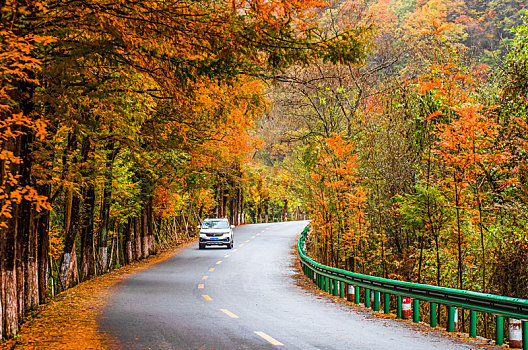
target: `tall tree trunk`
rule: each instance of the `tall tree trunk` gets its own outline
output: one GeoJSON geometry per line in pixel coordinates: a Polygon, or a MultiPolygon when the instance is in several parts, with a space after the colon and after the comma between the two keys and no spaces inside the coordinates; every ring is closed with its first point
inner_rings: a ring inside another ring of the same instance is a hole
{"type": "Polygon", "coordinates": [[[25,276],[24,275],[25,283],[25,289],[26,293],[25,298],[25,309],[30,310],[39,305],[39,295],[38,272],[38,260],[37,231],[38,220],[36,217],[35,208],[32,207],[31,213],[29,229],[28,241],[24,268],[25,276]]]}
{"type": "MultiPolygon", "coordinates": [[[[18,237],[17,236],[17,226],[19,214],[19,205],[13,201],[11,203],[11,217],[6,220],[7,228],[0,227],[0,239],[2,258],[0,262],[1,270],[1,282],[2,288],[1,292],[2,316],[2,337],[7,338],[14,337],[18,332],[18,313],[16,267],[16,258],[17,254],[16,250],[18,237]]],[[[3,160],[1,163],[1,173],[6,199],[16,189],[6,179],[9,173],[13,176],[18,175],[19,165],[12,162],[7,168],[3,160]]],[[[20,152],[20,143],[10,139],[4,142],[5,149],[12,151],[15,156],[19,156],[20,152]]],[[[4,199],[2,206],[6,204],[4,199]]]]}
{"type": "Polygon", "coordinates": [[[134,259],[138,260],[142,259],[141,240],[141,232],[140,234],[141,228],[141,214],[134,218],[134,239],[135,243],[134,248],[135,246],[134,253],[134,259]]]}
{"type": "Polygon", "coordinates": [[[59,292],[70,288],[78,282],[77,265],[77,256],[75,246],[75,242],[79,228],[80,216],[80,199],[78,195],[74,194],[72,198],[70,224],[64,239],[64,252],[62,256],[59,274],[59,292]]]}
{"type": "Polygon", "coordinates": [[[241,189],[240,194],[240,221],[239,219],[241,225],[245,224],[245,213],[244,215],[245,209],[245,200],[243,191],[241,189]]]}
{"type": "Polygon", "coordinates": [[[156,252],[154,234],[154,228],[153,207],[153,197],[151,197],[148,202],[147,205],[147,227],[148,247],[149,255],[155,254],[156,252]]]}
{"type": "Polygon", "coordinates": [[[101,225],[99,235],[98,248],[99,246],[98,253],[99,258],[98,260],[99,270],[101,274],[108,270],[108,239],[109,219],[112,191],[113,164],[119,149],[115,147],[114,141],[110,141],[107,146],[107,154],[105,174],[105,181],[103,193],[103,202],[101,208],[101,225]]]}
{"type": "Polygon", "coordinates": [[[455,188],[455,199],[456,211],[457,231],[457,235],[458,241],[457,239],[458,253],[458,279],[457,283],[459,289],[463,289],[463,258],[462,245],[463,245],[462,238],[461,227],[460,220],[461,222],[460,213],[460,197],[459,192],[460,194],[459,188],[460,184],[457,180],[456,174],[454,174],[455,188]]]}
{"type": "MultiPolygon", "coordinates": [[[[59,274],[59,292],[69,288],[73,286],[79,282],[78,270],[77,263],[76,240],[81,224],[81,199],[79,195],[73,191],[73,187],[70,187],[68,193],[69,210],[67,210],[66,231],[64,239],[64,252],[62,256],[59,274]]],[[[81,151],[82,162],[81,167],[81,174],[86,175],[86,164],[90,147],[90,141],[87,136],[82,140],[81,151]]],[[[73,152],[77,146],[77,139],[75,134],[71,134],[69,145],[70,152],[73,152]]],[[[75,156],[72,162],[76,162],[75,156]]]]}
{"type": "Polygon", "coordinates": [[[420,233],[420,249],[419,262],[418,275],[418,279],[417,283],[421,283],[422,279],[422,269],[423,259],[424,241],[424,237],[423,233],[420,233]]]}
{"type": "Polygon", "coordinates": [[[219,205],[219,213],[218,217],[220,218],[224,218],[225,216],[225,205],[224,186],[222,181],[220,185],[219,205]]]}
{"type": "Polygon", "coordinates": [[[131,233],[133,225],[133,218],[129,218],[126,224],[124,231],[124,242],[125,240],[124,249],[124,255],[123,253],[125,264],[130,264],[133,260],[131,236],[131,233]]]}
{"type": "MultiPolygon", "coordinates": [[[[48,210],[37,214],[37,225],[38,255],[38,275],[39,297],[39,301],[41,304],[45,302],[48,290],[49,268],[49,235],[50,213],[48,210]]],[[[51,185],[43,185],[38,187],[40,193],[49,198],[51,191],[51,185]]]]}
{"type": "Polygon", "coordinates": [[[86,189],[83,210],[81,236],[81,255],[80,278],[81,282],[87,280],[95,274],[95,267],[93,245],[94,247],[94,226],[95,204],[95,187],[93,183],[89,183],[86,189]]]}
{"type": "Polygon", "coordinates": [[[143,259],[148,257],[149,255],[148,232],[148,216],[146,206],[142,209],[141,222],[141,247],[142,257],[143,259]]]}

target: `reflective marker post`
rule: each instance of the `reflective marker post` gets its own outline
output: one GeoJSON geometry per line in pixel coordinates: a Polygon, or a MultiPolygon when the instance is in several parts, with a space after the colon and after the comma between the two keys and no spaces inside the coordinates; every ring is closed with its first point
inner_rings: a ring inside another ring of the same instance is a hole
{"type": "Polygon", "coordinates": [[[390,313],[390,294],[388,293],[384,293],[384,313],[386,314],[390,313]]]}

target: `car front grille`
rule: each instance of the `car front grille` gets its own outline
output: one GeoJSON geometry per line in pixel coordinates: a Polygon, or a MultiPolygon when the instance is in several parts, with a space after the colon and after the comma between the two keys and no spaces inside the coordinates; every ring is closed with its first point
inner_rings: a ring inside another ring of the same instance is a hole
{"type": "Polygon", "coordinates": [[[206,236],[211,237],[216,237],[221,236],[225,233],[206,233],[206,236]]]}

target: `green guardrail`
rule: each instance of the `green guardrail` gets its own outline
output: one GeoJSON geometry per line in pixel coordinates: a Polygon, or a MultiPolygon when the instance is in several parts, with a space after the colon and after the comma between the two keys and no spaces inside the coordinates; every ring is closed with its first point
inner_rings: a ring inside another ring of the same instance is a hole
{"type": "Polygon", "coordinates": [[[364,288],[365,302],[365,307],[372,307],[375,311],[379,311],[381,299],[384,305],[383,311],[389,314],[391,296],[397,297],[397,317],[402,318],[402,297],[413,298],[412,309],[413,322],[419,322],[419,301],[430,302],[430,326],[437,327],[437,315],[436,310],[439,305],[445,305],[447,309],[447,331],[452,333],[455,329],[455,308],[470,310],[470,325],[469,333],[470,337],[476,337],[477,323],[477,312],[489,313],[495,316],[496,325],[495,340],[497,345],[504,345],[504,317],[522,321],[522,349],[528,350],[528,299],[523,299],[424,284],[408,282],[355,273],[321,264],[308,256],[305,250],[305,243],[310,228],[309,224],[301,233],[297,246],[301,264],[304,274],[318,285],[320,289],[339,297],[348,299],[359,305],[360,298],[360,288],[364,288]],[[354,287],[354,300],[350,300],[349,294],[345,293],[349,285],[354,287]],[[371,292],[373,292],[373,300],[371,300],[371,292]],[[380,298],[382,293],[384,298],[380,298]]]}

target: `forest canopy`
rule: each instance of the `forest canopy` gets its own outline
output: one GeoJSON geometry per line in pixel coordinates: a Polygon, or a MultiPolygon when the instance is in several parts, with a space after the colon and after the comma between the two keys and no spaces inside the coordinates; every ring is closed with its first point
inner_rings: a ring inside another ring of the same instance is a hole
{"type": "MultiPolygon", "coordinates": [[[[310,255],[324,263],[358,272],[393,278],[520,297],[528,296],[527,139],[528,23],[524,1],[380,0],[358,1],[285,0],[121,1],[97,0],[43,1],[5,0],[0,3],[2,49],[0,53],[0,207],[1,337],[12,338],[30,310],[71,286],[194,237],[196,225],[205,217],[228,217],[233,225],[310,218],[313,229],[308,246],[310,255]]],[[[484,334],[489,332],[487,319],[482,320],[484,334]]]]}

